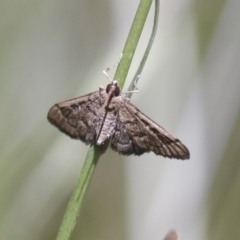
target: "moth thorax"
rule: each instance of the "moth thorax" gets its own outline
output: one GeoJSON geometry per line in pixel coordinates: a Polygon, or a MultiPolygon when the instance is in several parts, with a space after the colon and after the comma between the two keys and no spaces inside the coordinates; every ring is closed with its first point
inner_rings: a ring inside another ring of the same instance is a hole
{"type": "Polygon", "coordinates": [[[118,85],[117,81],[115,81],[111,82],[111,83],[107,85],[106,89],[106,93],[109,93],[114,95],[115,96],[119,96],[120,94],[120,89],[118,85]]]}

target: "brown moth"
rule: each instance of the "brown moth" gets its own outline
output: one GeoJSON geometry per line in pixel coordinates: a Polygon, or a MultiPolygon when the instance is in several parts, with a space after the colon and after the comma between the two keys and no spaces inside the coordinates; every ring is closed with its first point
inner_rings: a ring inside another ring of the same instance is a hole
{"type": "Polygon", "coordinates": [[[87,144],[95,144],[100,145],[109,139],[111,148],[121,154],[126,155],[134,154],[139,155],[151,151],[158,155],[170,158],[183,159],[189,159],[190,155],[189,151],[184,144],[167,131],[145,115],[128,101],[130,100],[122,97],[117,81],[114,80],[105,88],[99,88],[99,91],[93,92],[84,96],[76,98],[56,104],[49,110],[48,116],[48,120],[60,130],[74,139],[79,139],[87,144]]]}

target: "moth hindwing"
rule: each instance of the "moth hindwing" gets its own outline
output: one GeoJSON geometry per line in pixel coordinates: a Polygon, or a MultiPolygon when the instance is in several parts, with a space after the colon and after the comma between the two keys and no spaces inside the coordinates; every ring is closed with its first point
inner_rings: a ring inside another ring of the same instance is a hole
{"type": "Polygon", "coordinates": [[[106,89],[100,88],[99,91],[93,92],[84,96],[55,104],[49,111],[48,116],[48,120],[60,130],[74,139],[79,139],[87,144],[95,144],[100,145],[109,139],[111,148],[121,154],[126,155],[134,154],[139,155],[151,151],[158,155],[170,158],[183,159],[189,159],[190,155],[189,151],[185,145],[180,140],[176,138],[170,133],[145,115],[125,98],[122,97],[117,81],[113,81],[107,85],[106,89]]]}

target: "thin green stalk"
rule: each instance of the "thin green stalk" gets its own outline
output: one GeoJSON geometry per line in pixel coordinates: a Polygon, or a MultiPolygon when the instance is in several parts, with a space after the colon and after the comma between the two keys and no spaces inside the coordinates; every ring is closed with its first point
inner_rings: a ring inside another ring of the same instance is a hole
{"type": "Polygon", "coordinates": [[[148,14],[152,3],[152,0],[142,0],[140,3],[136,14],[125,45],[124,49],[122,53],[122,58],[119,64],[115,74],[114,79],[118,81],[120,87],[122,88],[124,84],[131,63],[137,46],[139,40],[148,14]]]}
{"type": "Polygon", "coordinates": [[[154,19],[152,32],[150,37],[149,42],[146,49],[142,59],[138,68],[134,76],[128,89],[128,91],[131,93],[126,94],[127,99],[128,98],[131,98],[132,94],[131,91],[134,90],[136,83],[137,85],[136,80],[138,80],[144,67],[150,51],[156,35],[158,25],[159,13],[160,6],[160,2],[159,0],[155,0],[155,6],[154,19]]]}
{"type": "MultiPolygon", "coordinates": [[[[77,218],[81,209],[83,200],[88,187],[92,177],[98,161],[100,157],[105,151],[108,146],[108,143],[106,143],[102,146],[91,146],[88,152],[83,166],[80,175],[78,179],[67,208],[61,225],[56,240],[69,240],[77,220],[77,218]]],[[[120,87],[122,88],[123,86],[133,57],[143,28],[152,2],[152,0],[141,0],[136,14],[129,34],[123,50],[123,55],[118,67],[116,71],[114,79],[118,81],[120,87]]]]}

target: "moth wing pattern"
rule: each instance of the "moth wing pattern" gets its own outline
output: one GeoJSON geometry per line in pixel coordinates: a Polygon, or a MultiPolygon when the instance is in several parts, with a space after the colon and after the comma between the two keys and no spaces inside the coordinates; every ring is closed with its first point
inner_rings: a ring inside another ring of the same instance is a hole
{"type": "Polygon", "coordinates": [[[95,129],[94,122],[95,118],[98,114],[98,111],[103,103],[105,99],[105,91],[96,91],[81,97],[76,98],[56,104],[49,110],[48,115],[48,120],[60,130],[72,138],[81,140],[87,144],[92,144],[94,141],[95,133],[95,129]]]}
{"type": "Polygon", "coordinates": [[[190,154],[187,148],[180,140],[176,138],[170,133],[150,119],[134,106],[125,99],[122,100],[122,106],[119,110],[116,128],[111,140],[111,148],[121,154],[126,155],[134,154],[137,155],[142,155],[143,153],[153,151],[155,154],[170,158],[183,159],[189,159],[190,154]]]}

